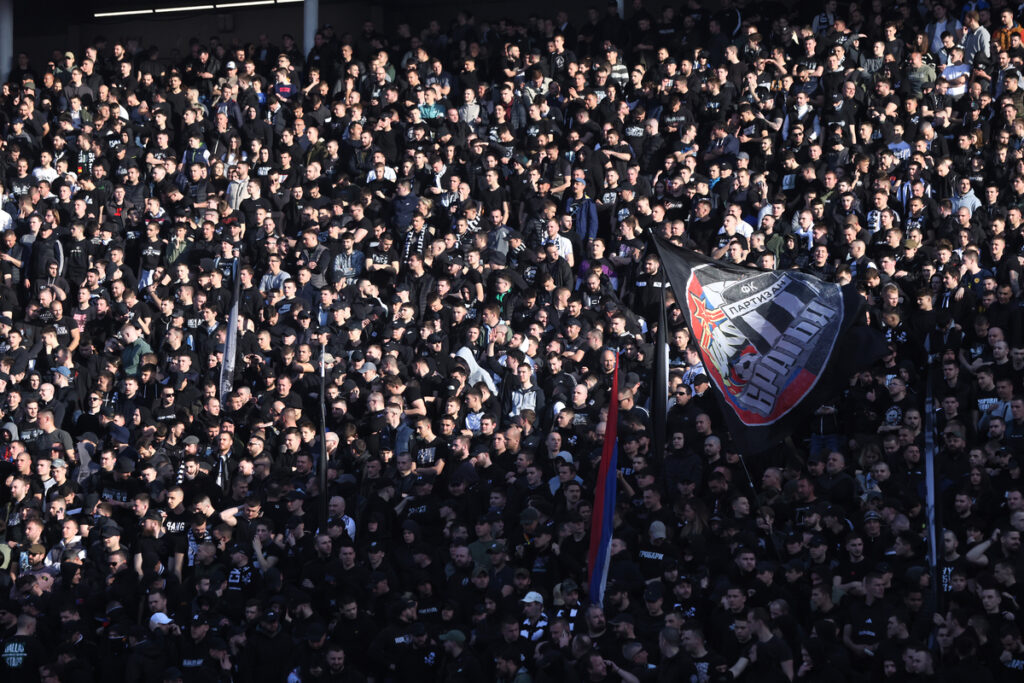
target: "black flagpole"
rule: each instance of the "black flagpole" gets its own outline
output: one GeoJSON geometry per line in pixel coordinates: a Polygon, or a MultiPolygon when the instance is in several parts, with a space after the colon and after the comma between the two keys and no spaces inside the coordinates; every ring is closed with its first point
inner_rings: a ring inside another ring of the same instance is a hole
{"type": "Polygon", "coordinates": [[[657,334],[656,332],[654,360],[655,367],[651,401],[653,434],[651,441],[654,454],[659,461],[664,457],[667,434],[668,351],[667,344],[667,317],[665,289],[667,285],[663,266],[658,273],[660,288],[660,297],[657,334]]]}

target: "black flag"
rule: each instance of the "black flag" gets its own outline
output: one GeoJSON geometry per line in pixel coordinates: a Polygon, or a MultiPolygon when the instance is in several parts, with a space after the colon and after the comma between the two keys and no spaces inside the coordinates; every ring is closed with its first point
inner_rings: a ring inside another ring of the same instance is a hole
{"type": "Polygon", "coordinates": [[[843,357],[842,371],[861,369],[874,362],[885,350],[882,334],[859,323],[863,299],[853,287],[843,287],[797,271],[763,271],[720,262],[654,237],[665,271],[697,345],[707,374],[715,388],[729,432],[745,454],[764,451],[788,436],[802,419],[845,382],[848,376],[835,374],[836,359],[843,357]]]}

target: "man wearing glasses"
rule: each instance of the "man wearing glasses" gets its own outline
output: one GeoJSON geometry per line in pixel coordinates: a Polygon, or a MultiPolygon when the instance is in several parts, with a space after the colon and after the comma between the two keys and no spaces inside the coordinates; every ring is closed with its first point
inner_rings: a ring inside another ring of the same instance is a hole
{"type": "Polygon", "coordinates": [[[86,397],[84,401],[83,411],[75,420],[75,433],[82,433],[91,432],[96,433],[103,431],[100,418],[103,405],[103,398],[98,392],[90,392],[86,397]]]}
{"type": "MultiPolygon", "coordinates": [[[[127,561],[127,551],[119,547],[117,549],[108,553],[108,557],[107,568],[108,570],[106,582],[109,587],[116,583],[132,583],[135,578],[134,572],[130,568],[127,561]]],[[[119,540],[119,536],[115,537],[119,540]]],[[[105,545],[107,541],[105,538],[105,545]]]]}
{"type": "Polygon", "coordinates": [[[153,410],[153,418],[159,423],[170,423],[177,419],[178,406],[176,404],[176,393],[171,386],[161,386],[159,396],[160,396],[159,405],[153,410]]]}

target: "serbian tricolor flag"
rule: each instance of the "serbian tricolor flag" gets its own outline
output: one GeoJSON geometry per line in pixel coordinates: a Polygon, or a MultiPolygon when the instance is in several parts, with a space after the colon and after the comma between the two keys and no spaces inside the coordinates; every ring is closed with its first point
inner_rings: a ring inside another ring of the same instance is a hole
{"type": "Polygon", "coordinates": [[[610,549],[613,532],[613,522],[616,503],[617,481],[617,433],[618,411],[618,355],[617,353],[609,404],[606,427],[597,483],[591,523],[591,533],[588,557],[589,581],[589,596],[592,603],[602,604],[606,585],[610,558],[610,549]]]}

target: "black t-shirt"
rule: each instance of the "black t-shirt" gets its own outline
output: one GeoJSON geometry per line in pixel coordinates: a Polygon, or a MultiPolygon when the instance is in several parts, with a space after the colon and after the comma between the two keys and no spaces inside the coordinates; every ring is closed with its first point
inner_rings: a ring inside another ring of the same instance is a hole
{"type": "Polygon", "coordinates": [[[23,442],[28,443],[34,442],[38,436],[42,435],[42,431],[38,425],[38,421],[24,421],[18,425],[18,431],[23,442]]]}
{"type": "Polygon", "coordinates": [[[509,202],[509,192],[507,188],[499,186],[496,190],[492,190],[485,188],[480,192],[480,196],[484,211],[484,215],[489,215],[490,211],[504,209],[504,204],[509,202]]]}
{"type": "Polygon", "coordinates": [[[407,505],[406,510],[406,515],[407,519],[419,523],[425,534],[433,533],[437,527],[440,517],[440,501],[434,494],[429,495],[413,497],[407,505]]]}
{"type": "Polygon", "coordinates": [[[60,319],[53,321],[52,325],[56,329],[58,342],[62,346],[68,346],[71,341],[71,329],[77,329],[77,325],[72,318],[65,316],[60,319]]]}
{"type": "Polygon", "coordinates": [[[180,538],[180,543],[176,543],[174,537],[166,533],[158,538],[140,536],[134,544],[133,553],[142,555],[142,566],[144,571],[154,569],[158,561],[167,569],[169,566],[169,558],[174,554],[176,545],[180,546],[179,552],[185,553],[185,542],[183,537],[180,538]]]}
{"type": "Polygon", "coordinates": [[[850,583],[856,581],[862,580],[867,573],[871,568],[871,564],[865,558],[860,562],[855,563],[846,558],[839,563],[835,570],[834,575],[839,576],[842,583],[850,583]]]}
{"type": "Polygon", "coordinates": [[[886,635],[886,624],[889,611],[885,603],[878,601],[869,606],[862,601],[851,605],[848,622],[852,630],[850,638],[855,644],[866,645],[876,644],[882,641],[886,635]]]}
{"type": "Polygon", "coordinates": [[[237,604],[250,597],[257,591],[261,583],[261,578],[257,569],[251,563],[241,567],[232,567],[228,573],[226,593],[225,597],[231,602],[237,604]]]}
{"type": "Polygon", "coordinates": [[[5,640],[0,648],[0,679],[12,683],[31,682],[39,680],[39,673],[38,668],[43,662],[43,648],[40,642],[36,637],[15,635],[5,640]]]}
{"type": "Polygon", "coordinates": [[[678,553],[672,544],[666,543],[659,545],[645,541],[640,544],[638,556],[638,563],[645,580],[649,580],[662,577],[667,560],[673,560],[678,558],[678,553]]]}
{"type": "Polygon", "coordinates": [[[994,389],[990,390],[984,390],[975,386],[973,393],[972,400],[973,408],[977,410],[981,416],[989,410],[993,409],[999,402],[999,400],[994,389]]]}
{"type": "Polygon", "coordinates": [[[722,655],[707,651],[703,656],[691,656],[696,672],[696,683],[710,683],[712,676],[712,671],[720,664],[727,663],[722,655]]]}
{"type": "Polygon", "coordinates": [[[789,679],[785,675],[781,667],[782,662],[793,660],[793,655],[789,647],[781,638],[774,636],[767,641],[756,643],[756,661],[751,663],[750,668],[749,679],[763,683],[788,683],[789,679]]]}
{"type": "Polygon", "coordinates": [[[418,467],[431,467],[446,459],[448,451],[447,445],[439,438],[435,437],[433,440],[427,441],[417,438],[413,440],[411,447],[411,454],[418,467]]]}
{"type": "Polygon", "coordinates": [[[952,588],[951,581],[951,576],[954,571],[958,571],[969,576],[970,567],[965,557],[961,557],[956,560],[949,562],[945,560],[941,560],[939,564],[939,573],[940,589],[942,593],[946,593],[951,592],[952,588]]]}
{"type": "Polygon", "coordinates": [[[393,248],[386,250],[379,246],[374,246],[369,252],[369,262],[379,265],[387,265],[399,261],[399,256],[397,250],[393,248]]]}
{"type": "Polygon", "coordinates": [[[158,240],[153,242],[147,241],[143,246],[140,254],[141,258],[141,270],[153,270],[161,263],[166,245],[162,241],[158,240]]]}
{"type": "Polygon", "coordinates": [[[189,513],[183,505],[181,512],[175,512],[170,510],[166,511],[165,528],[168,534],[172,536],[180,536],[183,540],[188,529],[193,515],[189,513]]]}

